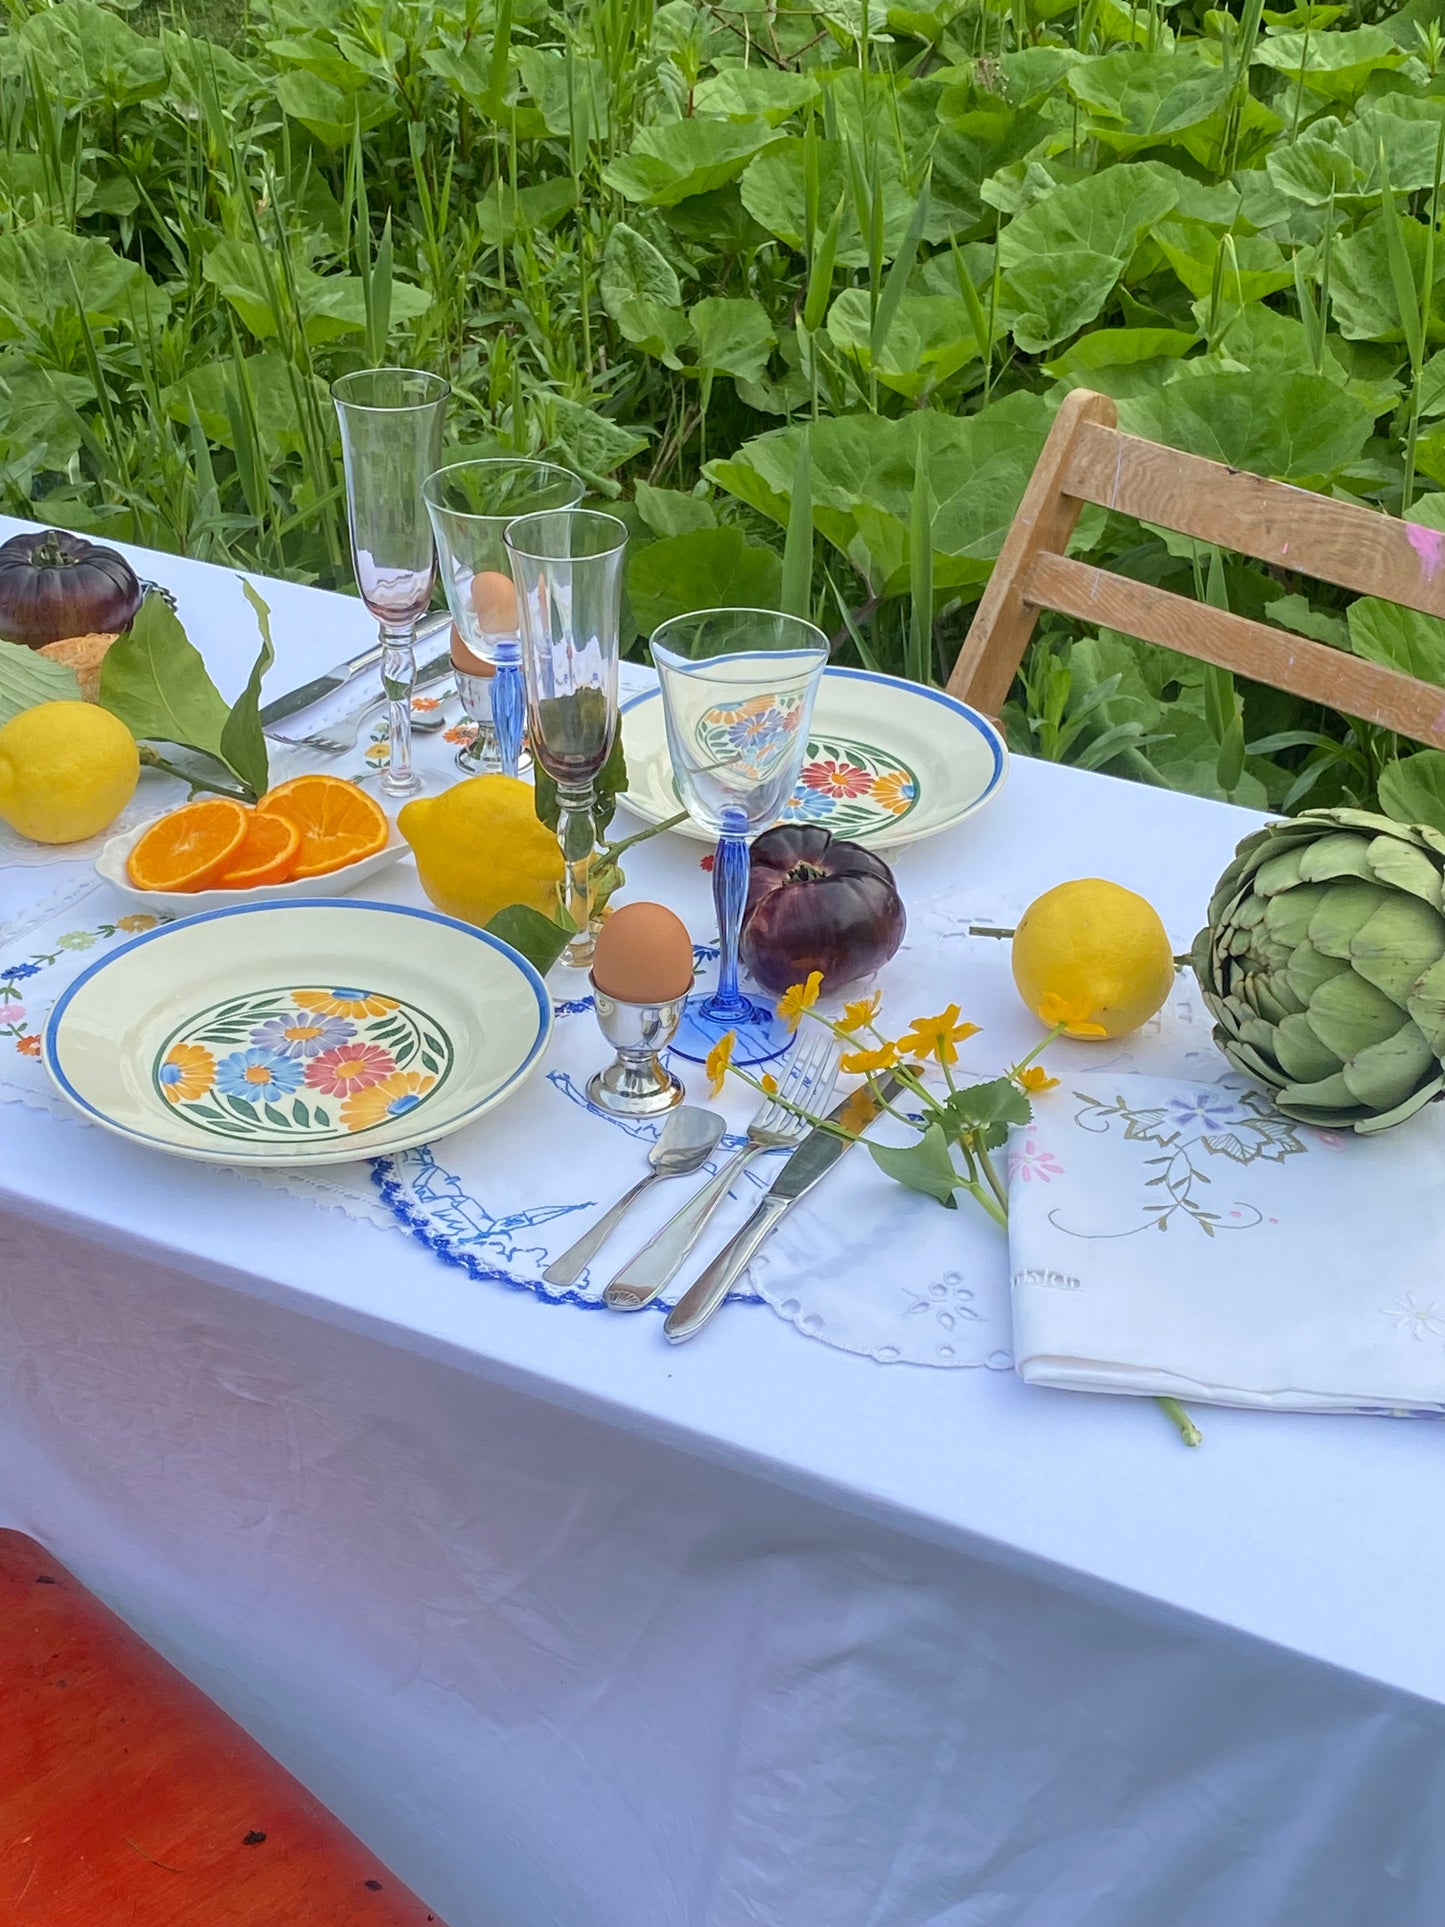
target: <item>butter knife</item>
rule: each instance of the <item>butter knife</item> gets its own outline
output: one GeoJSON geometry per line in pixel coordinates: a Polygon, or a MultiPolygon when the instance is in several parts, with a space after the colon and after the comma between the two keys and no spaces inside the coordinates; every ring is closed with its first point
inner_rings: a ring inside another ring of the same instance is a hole
{"type": "MultiPolygon", "coordinates": [[[[273,700],[261,709],[259,719],[263,730],[320,701],[342,687],[354,677],[379,664],[383,649],[378,643],[350,658],[344,660],[323,674],[273,700]]],[[[450,615],[442,615],[418,627],[416,641],[428,640],[450,624],[450,615]]]]}
{"type": "MultiPolygon", "coordinates": [[[[695,1335],[720,1305],[785,1214],[823,1178],[852,1146],[851,1141],[816,1126],[784,1163],[773,1184],[745,1224],[719,1252],[669,1312],[664,1322],[664,1335],[676,1344],[695,1335]]],[[[886,1101],[901,1087],[891,1074],[882,1079],[879,1087],[886,1101]]],[[[840,1124],[852,1097],[843,1099],[828,1115],[828,1123],[840,1124]]]]}

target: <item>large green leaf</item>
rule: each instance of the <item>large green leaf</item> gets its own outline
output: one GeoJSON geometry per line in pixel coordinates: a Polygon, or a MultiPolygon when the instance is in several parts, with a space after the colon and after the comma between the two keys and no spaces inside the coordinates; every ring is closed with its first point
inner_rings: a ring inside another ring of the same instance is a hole
{"type": "Polygon", "coordinates": [[[867,290],[846,288],[837,298],[827,316],[828,337],[841,352],[854,356],[865,373],[874,373],[882,384],[913,399],[926,394],[980,354],[967,307],[961,296],[940,294],[905,294],[899,303],[876,364],[871,354],[872,310],[867,290]]]}
{"type": "Polygon", "coordinates": [[[755,298],[708,296],[691,308],[687,316],[698,371],[709,374],[725,374],[748,382],[762,378],[777,339],[765,308],[755,298]]]}
{"type": "Polygon", "coordinates": [[[1383,28],[1370,26],[1350,31],[1284,32],[1259,39],[1253,54],[1253,64],[1269,67],[1290,78],[1302,73],[1308,88],[1331,99],[1352,99],[1361,91],[1372,74],[1403,67],[1408,56],[1383,28]]]}
{"type": "Polygon", "coordinates": [[[130,630],[118,638],[102,660],[99,702],[125,722],[137,738],[192,748],[221,760],[221,740],[229,715],[228,706],[211,680],[200,653],[190,641],[178,619],[160,594],[146,595],[130,630]]]}
{"type": "Polygon", "coordinates": [[[626,224],[618,222],[608,233],[598,284],[604,306],[626,339],[677,368],[676,348],[687,336],[687,323],[680,306],[681,290],[676,273],[659,248],[626,224]]]}
{"type": "Polygon", "coordinates": [[[71,103],[100,99],[114,107],[131,106],[164,90],[168,62],[155,39],[137,33],[111,10],[88,0],[64,0],[64,4],[41,8],[22,19],[12,33],[8,50],[0,57],[5,71],[22,74],[33,62],[52,98],[71,103]]]}
{"type": "Polygon", "coordinates": [[[628,572],[628,593],[635,618],[643,634],[651,634],[664,620],[696,610],[729,607],[777,608],[781,594],[782,566],[779,554],[761,544],[749,542],[736,527],[700,528],[661,539],[634,553],[628,572]]]}
{"type": "MultiPolygon", "coordinates": [[[[306,381],[277,350],[267,350],[246,358],[240,371],[230,360],[210,360],[161,391],[168,417],[183,427],[188,424],[193,409],[209,442],[234,449],[232,418],[227,406],[227,392],[245,379],[253,404],[255,422],[264,451],[278,457],[299,454],[306,447],[306,436],[297,405],[297,391],[304,392],[306,381]]],[[[312,391],[323,418],[330,405],[324,385],[312,377],[312,391]]]]}
{"type": "Polygon", "coordinates": [[[999,252],[1005,271],[1034,268],[1059,249],[1084,250],[1096,255],[1128,260],[1141,236],[1175,206],[1179,195],[1164,175],[1146,163],[1121,163],[1076,183],[1058,187],[1020,212],[1004,229],[999,239],[999,252]]]}
{"type": "Polygon", "coordinates": [[[1360,456],[1374,426],[1369,409],[1326,379],[1311,372],[1281,376],[1271,372],[1212,370],[1172,381],[1153,394],[1142,395],[1120,404],[1120,423],[1130,431],[1258,474],[1320,487],[1360,456]]]}
{"type": "Polygon", "coordinates": [[[1018,262],[1007,271],[1001,287],[1000,316],[1021,349],[1028,353],[1039,353],[1071,337],[1101,313],[1125,268],[1125,259],[1077,247],[1057,247],[1045,255],[1018,262]]]}
{"type": "Polygon", "coordinates": [[[629,200],[665,207],[718,188],[738,177],[753,158],[778,139],[768,121],[741,121],[693,118],[641,128],[628,152],[604,169],[604,179],[629,200]]]}
{"type": "MultiPolygon", "coordinates": [[[[204,256],[202,274],[231,304],[249,331],[260,340],[272,340],[281,332],[260,250],[253,244],[228,239],[221,241],[204,256]]],[[[295,272],[299,316],[308,342],[321,343],[366,330],[365,286],[359,276],[336,274],[321,276],[298,262],[295,272]]],[[[413,320],[430,309],[431,297],[424,290],[394,278],[391,284],[391,322],[413,320]]],[[[278,260],[269,258],[270,278],[283,311],[288,298],[278,260]]]]}
{"type": "Polygon", "coordinates": [[[1389,816],[1400,822],[1426,825],[1445,832],[1445,753],[1434,749],[1427,749],[1400,759],[1384,768],[1379,778],[1378,793],[1380,806],[1389,816]]]}
{"type": "Polygon", "coordinates": [[[1194,50],[1177,49],[1166,53],[1117,52],[1077,62],[1068,69],[1064,85],[1089,112],[1088,134],[1117,152],[1132,153],[1150,146],[1170,143],[1180,132],[1209,118],[1224,102],[1227,86],[1221,69],[1194,50]]]}
{"type": "MultiPolygon", "coordinates": [[[[750,162],[741,179],[741,197],[748,212],[766,230],[800,252],[805,247],[806,205],[804,142],[797,136],[780,139],[750,162]]],[[[819,222],[825,225],[836,208],[842,207],[836,258],[839,267],[863,266],[869,261],[868,249],[858,222],[848,163],[848,148],[843,140],[821,140],[817,142],[819,222]]],[[[883,246],[885,259],[892,259],[905,242],[915,198],[904,183],[895,151],[885,143],[874,152],[871,177],[880,187],[884,215],[883,246]]]]}
{"type": "Polygon", "coordinates": [[[728,66],[702,80],[694,91],[694,106],[697,114],[743,120],[760,117],[777,126],[819,95],[819,81],[811,75],[762,66],[728,66]]]}
{"type": "Polygon", "coordinates": [[[526,88],[536,104],[547,132],[560,136],[570,136],[579,146],[602,137],[607,129],[611,92],[607,69],[603,60],[568,49],[527,47],[520,50],[515,58],[526,88]]]}
{"type": "Polygon", "coordinates": [[[54,701],[77,701],[81,699],[81,690],[75,671],[68,666],[43,656],[31,648],[0,640],[0,724],[7,722],[16,714],[42,703],[54,701]]]}
{"type": "Polygon", "coordinates": [[[1445,621],[1377,598],[1363,597],[1351,604],[1346,614],[1353,653],[1370,660],[1400,670],[1409,675],[1445,686],[1445,621]]]}
{"type": "Polygon", "coordinates": [[[80,237],[56,226],[39,223],[0,236],[0,340],[21,338],[37,327],[52,327],[61,313],[75,314],[81,302],[91,327],[106,327],[121,321],[133,321],[138,328],[159,328],[169,306],[166,296],[136,263],[116,254],[104,240],[80,237]]]}
{"type": "Polygon", "coordinates": [[[1209,296],[1217,281],[1226,301],[1251,304],[1294,284],[1293,266],[1279,246],[1266,236],[1221,235],[1213,228],[1199,221],[1174,219],[1158,224],[1151,235],[1182,284],[1195,297],[1209,296]]]}
{"type": "MultiPolygon", "coordinates": [[[[1330,297],[1333,313],[1342,334],[1351,340],[1403,343],[1407,337],[1390,268],[1386,227],[1378,213],[1333,246],[1330,297]]],[[[1423,222],[1401,215],[1398,224],[1417,295],[1423,286],[1428,234],[1423,222]]],[[[1445,249],[1437,248],[1434,261],[1429,339],[1445,339],[1445,249]]]]}
{"type": "Polygon", "coordinates": [[[1347,122],[1332,116],[1315,121],[1297,140],[1275,149],[1265,161],[1269,176],[1283,195],[1310,206],[1362,204],[1377,199],[1381,191],[1380,152],[1384,147],[1387,176],[1394,193],[1415,192],[1433,185],[1438,132],[1445,103],[1390,96],[1369,111],[1347,122]]]}
{"type": "Polygon", "coordinates": [[[300,70],[280,75],[275,82],[275,97],[285,113],[307,128],[322,144],[332,149],[345,149],[353,141],[358,119],[363,133],[369,132],[398,111],[386,95],[343,91],[311,72],[300,70]]]}

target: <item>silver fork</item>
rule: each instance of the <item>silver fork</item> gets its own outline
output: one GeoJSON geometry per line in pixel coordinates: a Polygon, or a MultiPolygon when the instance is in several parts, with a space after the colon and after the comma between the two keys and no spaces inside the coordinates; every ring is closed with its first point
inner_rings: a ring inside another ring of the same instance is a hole
{"type": "Polygon", "coordinates": [[[799,1047],[779,1085],[778,1093],[764,1102],[746,1128],[746,1141],[723,1167],[614,1276],[603,1291],[604,1302],[615,1310],[638,1310],[648,1304],[674,1276],[744,1167],[762,1151],[794,1148],[811,1128],[806,1121],[786,1109],[779,1099],[803,1106],[815,1115],[828,1111],[838,1073],[838,1046],[830,1033],[822,1033],[806,1046],[799,1047]]]}
{"type": "MultiPolygon", "coordinates": [[[[362,729],[386,705],[387,699],[383,693],[371,699],[354,716],[299,738],[284,735],[275,730],[267,731],[269,739],[285,746],[311,750],[325,754],[341,754],[355,747],[362,729]]],[[[451,675],[452,665],[448,654],[433,659],[419,668],[413,693],[432,687],[451,675]]],[[[426,733],[442,727],[446,719],[442,709],[431,713],[413,714],[412,725],[414,732],[426,733]]]]}

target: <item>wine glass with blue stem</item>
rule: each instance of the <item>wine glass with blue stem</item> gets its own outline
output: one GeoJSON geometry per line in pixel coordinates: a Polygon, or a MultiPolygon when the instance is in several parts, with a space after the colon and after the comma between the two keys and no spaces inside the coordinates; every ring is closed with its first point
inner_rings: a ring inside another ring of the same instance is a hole
{"type": "Polygon", "coordinates": [[[690,997],[672,1047],[681,1056],[701,1062],[728,1031],[734,1032],[733,1061],[752,1065],[780,1056],[788,1047],[792,1034],[769,1003],[748,995],[739,985],[739,942],[750,877],[749,838],[779,821],[795,788],[803,762],[814,701],[828,657],[827,638],[804,618],[773,611],[737,608],[696,612],[666,621],[651,637],[651,651],[659,676],[669,754],[680,799],[694,820],[719,838],[711,877],[721,945],[716,989],[690,997]]]}
{"type": "Polygon", "coordinates": [[[578,475],[558,464],[515,457],[470,460],[443,467],[428,477],[422,490],[435,536],[444,587],[457,634],[473,663],[458,662],[458,689],[478,736],[456,759],[467,774],[497,772],[516,777],[522,765],[526,698],[517,599],[503,533],[512,520],[530,513],[574,508],[581,502],[586,486],[578,475]],[[486,664],[492,673],[485,678],[476,672],[476,663],[486,664]]]}

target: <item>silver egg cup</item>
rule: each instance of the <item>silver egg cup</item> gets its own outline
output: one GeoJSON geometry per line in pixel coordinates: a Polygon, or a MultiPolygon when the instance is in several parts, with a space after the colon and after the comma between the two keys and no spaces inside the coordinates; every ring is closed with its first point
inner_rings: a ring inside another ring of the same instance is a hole
{"type": "Polygon", "coordinates": [[[671,1109],[682,1101],[685,1094],[681,1081],[662,1064],[659,1053],[669,1044],[677,1029],[690,987],[674,999],[638,1004],[609,997],[591,980],[598,1025],[616,1053],[612,1063],[589,1079],[586,1092],[590,1103],[616,1117],[633,1118],[652,1116],[671,1109]]]}

